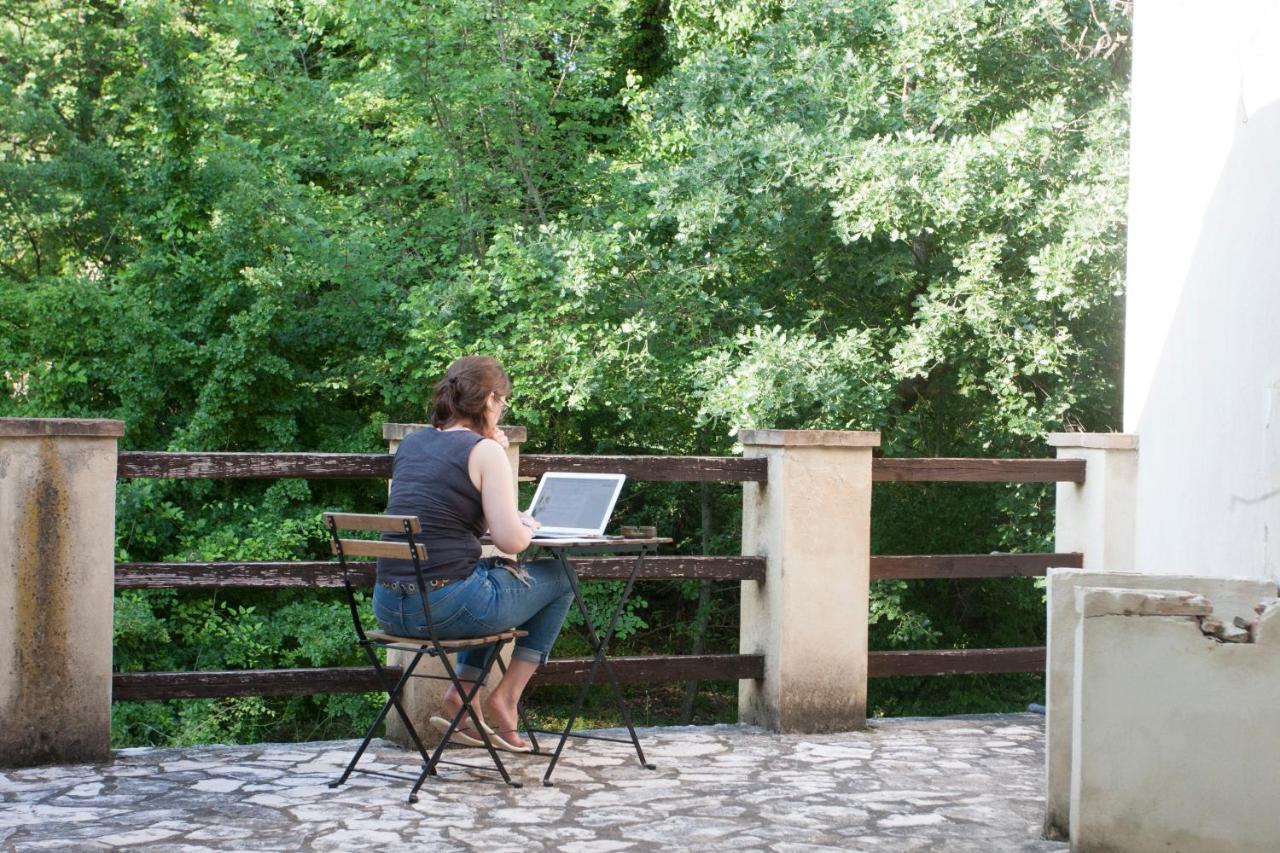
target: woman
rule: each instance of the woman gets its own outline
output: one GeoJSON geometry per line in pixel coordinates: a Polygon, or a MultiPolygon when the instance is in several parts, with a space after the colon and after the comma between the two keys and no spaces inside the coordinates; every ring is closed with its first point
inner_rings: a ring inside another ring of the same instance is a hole
{"type": "MultiPolygon", "coordinates": [[[[482,557],[479,537],[486,529],[498,550],[513,555],[527,548],[538,522],[518,510],[506,453],[507,440],[497,426],[512,389],[509,378],[496,358],[469,355],[454,362],[435,387],[430,419],[434,429],[412,433],[400,444],[394,459],[388,514],[419,516],[427,558],[423,568],[432,620],[439,640],[487,635],[517,626],[529,634],[517,640],[505,675],[476,708],[495,746],[520,753],[529,749],[516,730],[518,701],[536,668],[546,661],[572,601],[572,590],[557,563],[548,560],[516,564],[482,557]]],[[[410,560],[378,559],[373,612],[384,631],[401,636],[426,637],[429,631],[410,560]]],[[[456,671],[470,693],[493,647],[460,652],[456,671]]],[[[461,708],[461,699],[452,685],[445,696],[445,718],[432,717],[432,724],[443,730],[461,708]]],[[[470,718],[465,716],[454,735],[456,741],[471,745],[482,744],[470,718]]]]}

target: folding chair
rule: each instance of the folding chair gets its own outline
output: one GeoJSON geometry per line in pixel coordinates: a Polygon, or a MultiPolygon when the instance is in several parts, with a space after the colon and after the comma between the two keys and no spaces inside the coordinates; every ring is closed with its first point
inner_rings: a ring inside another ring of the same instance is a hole
{"type": "Polygon", "coordinates": [[[426,547],[414,540],[421,531],[418,517],[374,514],[324,513],[323,520],[331,534],[332,548],[342,568],[345,589],[358,642],[376,672],[379,682],[388,686],[388,698],[341,777],[328,785],[332,788],[340,786],[355,772],[405,779],[410,777],[356,766],[390,710],[394,708],[425,763],[408,797],[410,804],[418,801],[417,793],[428,775],[435,776],[437,765],[446,764],[489,772],[497,771],[508,785],[521,788],[521,783],[511,778],[474,708],[473,700],[495,662],[505,670],[500,659],[502,646],[528,633],[513,629],[491,635],[461,639],[439,640],[430,609],[422,563],[426,558],[426,547]],[[379,631],[366,631],[363,627],[351,580],[348,558],[358,556],[412,560],[419,593],[427,620],[428,638],[402,637],[379,631]],[[411,677],[450,680],[463,702],[433,753],[428,753],[400,701],[400,694],[411,677]],[[464,714],[468,715],[495,767],[445,760],[440,757],[464,714]],[[449,653],[487,646],[495,647],[479,678],[468,692],[459,678],[449,657],[449,653]],[[396,680],[379,659],[376,649],[399,649],[414,655],[396,680]],[[405,542],[344,538],[339,537],[339,530],[404,534],[405,542]],[[438,675],[415,672],[424,657],[439,658],[447,675],[438,675]]]}

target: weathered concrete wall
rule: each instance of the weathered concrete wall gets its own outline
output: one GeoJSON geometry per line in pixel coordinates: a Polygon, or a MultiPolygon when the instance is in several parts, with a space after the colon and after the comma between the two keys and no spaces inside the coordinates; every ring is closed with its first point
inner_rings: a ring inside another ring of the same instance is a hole
{"type": "MultiPolygon", "coordinates": [[[[432,745],[439,742],[439,733],[429,725],[430,716],[442,714],[443,698],[449,686],[449,681],[431,678],[413,678],[406,684],[401,696],[401,702],[419,736],[425,744],[432,745]]],[[[518,488],[518,476],[520,447],[527,437],[526,427],[504,426],[503,430],[509,441],[507,455],[511,468],[513,489],[518,488]]],[[[388,423],[383,426],[383,436],[389,443],[389,452],[394,454],[403,439],[417,430],[431,428],[426,424],[404,424],[388,423]]],[[[398,714],[393,709],[386,719],[386,737],[408,749],[415,748],[398,714]]],[[[419,663],[415,673],[446,676],[443,664],[436,660],[428,658],[419,663]]],[[[388,650],[388,665],[407,666],[414,655],[404,651],[388,650]]],[[[504,662],[509,662],[512,649],[508,644],[503,653],[504,662]]],[[[496,666],[495,674],[491,676],[489,687],[497,683],[496,666]]],[[[490,555],[494,550],[488,546],[483,553],[490,555]]]]}
{"type": "Polygon", "coordinates": [[[739,720],[783,732],[847,731],[865,725],[872,449],[880,444],[878,432],[749,430],[740,434],[745,457],[768,459],[768,484],[747,483],[744,487],[743,554],[767,557],[766,581],[742,583],[740,653],[765,655],[765,677],[760,681],[742,681],[739,696],[739,720]]]}
{"type": "Polygon", "coordinates": [[[1046,804],[1045,835],[1050,838],[1066,838],[1069,830],[1073,739],[1072,712],[1075,693],[1076,649],[1076,593],[1080,588],[1113,586],[1133,589],[1179,589],[1203,595],[1214,603],[1216,617],[1229,623],[1235,616],[1252,617],[1254,605],[1262,598],[1277,595],[1277,585],[1270,581],[1255,579],[1223,579],[1183,576],[1101,572],[1071,569],[1051,569],[1048,578],[1048,598],[1046,804]]]}
{"type": "Polygon", "coordinates": [[[1132,853],[1272,853],[1280,843],[1280,773],[1276,772],[1274,749],[1280,729],[1280,605],[1271,606],[1253,628],[1254,643],[1223,643],[1202,633],[1201,620],[1205,602],[1197,596],[1158,595],[1129,590],[1087,588],[1079,593],[1071,799],[1071,850],[1083,852],[1118,851],[1132,853]]]}
{"type": "Polygon", "coordinates": [[[0,419],[0,767],[109,760],[114,572],[114,526],[117,438],[123,434],[123,422],[96,420],[0,419]]]}

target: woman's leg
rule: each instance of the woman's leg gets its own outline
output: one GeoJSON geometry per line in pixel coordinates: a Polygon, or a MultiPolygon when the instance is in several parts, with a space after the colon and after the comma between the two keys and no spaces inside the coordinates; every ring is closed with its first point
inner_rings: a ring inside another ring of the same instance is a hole
{"type": "MultiPolygon", "coordinates": [[[[458,676],[464,690],[471,696],[478,696],[474,691],[488,657],[488,649],[481,648],[467,650],[458,654],[455,672],[458,676]]],[[[450,719],[462,709],[462,700],[456,688],[451,682],[444,695],[444,704],[446,716],[450,719]]],[[[471,717],[467,715],[460,722],[458,728],[470,736],[477,737],[471,717]]],[[[472,707],[483,724],[485,720],[481,703],[477,701],[472,707]]]]}
{"type": "MultiPolygon", "coordinates": [[[[534,671],[548,656],[573,599],[571,587],[557,560],[544,560],[523,564],[526,576],[519,577],[503,568],[482,564],[474,574],[465,595],[454,600],[463,614],[449,626],[451,636],[468,637],[496,633],[514,626],[528,632],[528,636],[518,639],[506,674],[485,700],[484,708],[490,724],[512,746],[524,746],[523,740],[515,735],[518,702],[534,671]]],[[[457,671],[469,690],[492,653],[494,647],[466,651],[460,655],[457,671]]],[[[453,716],[461,708],[461,698],[451,688],[445,696],[445,711],[453,716]]],[[[464,720],[461,727],[471,734],[469,721],[464,720]]]]}
{"type": "MultiPolygon", "coordinates": [[[[492,654],[494,647],[490,646],[468,650],[458,653],[455,671],[468,695],[471,695],[492,654]]],[[[444,695],[445,714],[451,719],[462,708],[462,701],[454,685],[450,684],[444,695]]],[[[466,734],[475,736],[473,724],[468,714],[459,724],[459,728],[466,734]]],[[[485,720],[482,704],[477,701],[473,707],[483,724],[485,720]]],[[[480,681],[482,687],[486,682],[480,681]]]]}
{"type": "Polygon", "coordinates": [[[539,665],[538,662],[513,657],[502,679],[486,698],[484,704],[489,723],[506,742],[517,748],[524,748],[527,744],[517,731],[518,717],[518,706],[524,690],[539,665]]]}
{"type": "Polygon", "coordinates": [[[573,602],[572,588],[559,562],[553,559],[543,559],[522,564],[530,577],[528,593],[533,605],[527,609],[527,618],[516,624],[518,628],[528,632],[527,636],[517,640],[512,659],[531,660],[536,666],[546,662],[562,627],[569,609],[573,602]]]}
{"type": "Polygon", "coordinates": [[[515,612],[526,614],[524,620],[516,622],[517,628],[528,632],[528,636],[518,639],[505,675],[487,697],[484,704],[490,723],[503,738],[514,746],[522,747],[526,744],[516,733],[518,718],[518,705],[525,689],[536,669],[547,660],[573,600],[572,589],[557,560],[541,560],[522,564],[528,575],[528,584],[502,570],[495,571],[498,583],[503,592],[521,605],[515,612]]]}

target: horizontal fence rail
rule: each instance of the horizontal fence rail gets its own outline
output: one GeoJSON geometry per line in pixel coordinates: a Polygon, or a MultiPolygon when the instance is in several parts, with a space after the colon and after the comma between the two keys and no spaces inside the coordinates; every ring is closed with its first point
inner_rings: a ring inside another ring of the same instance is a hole
{"type": "MultiPolygon", "coordinates": [[[[374,692],[386,689],[372,667],[330,667],[269,670],[241,670],[223,671],[114,673],[112,680],[112,700],[120,701],[221,698],[255,696],[304,695],[335,693],[359,693],[374,692]]],[[[390,677],[398,677],[402,671],[398,668],[387,667],[390,677]]]]}
{"type": "MultiPolygon", "coordinates": [[[[378,682],[376,671],[369,667],[333,667],[273,670],[113,673],[112,701],[202,699],[379,692],[391,685],[378,682]]],[[[979,674],[1044,673],[1047,652],[1043,646],[996,649],[873,651],[868,653],[868,678],[979,674]]],[[[764,655],[676,655],[609,658],[620,683],[649,683],[757,679],[764,678],[764,655]]],[[[567,687],[585,682],[593,660],[589,658],[551,659],[535,673],[533,684],[567,687]]],[[[402,674],[402,668],[391,666],[384,668],[391,683],[402,674]]]]}
{"type": "Polygon", "coordinates": [[[1086,461],[1070,459],[996,459],[972,458],[874,458],[872,465],[872,477],[874,482],[925,482],[1065,482],[1084,483],[1086,461]]]}
{"type": "Polygon", "coordinates": [[[913,555],[895,556],[873,555],[870,559],[870,576],[872,580],[911,579],[1025,577],[1044,576],[1049,568],[1083,568],[1083,553],[1065,553],[992,554],[978,555],[913,555]]]}
{"type": "MultiPolygon", "coordinates": [[[[291,561],[287,562],[117,563],[115,569],[115,589],[204,588],[330,588],[343,586],[341,566],[333,561],[291,561]]],[[[731,581],[751,580],[763,581],[765,577],[765,558],[732,556],[677,556],[646,556],[637,578],[654,580],[697,579],[731,581]]],[[[579,577],[588,580],[615,580],[628,578],[634,561],[629,557],[584,557],[575,559],[574,564],[580,568],[579,577]]],[[[353,585],[368,587],[374,584],[374,562],[353,562],[348,564],[353,585]]]]}
{"type": "MultiPolygon", "coordinates": [[[[341,588],[344,579],[337,561],[277,561],[273,562],[128,562],[115,565],[115,589],[204,588],[341,588]]],[[[871,579],[946,579],[1044,576],[1049,568],[1082,568],[1084,555],[1076,552],[1020,554],[871,556],[871,579]]],[[[766,558],[749,556],[674,556],[648,556],[636,578],[655,580],[698,579],[722,581],[765,581],[766,558]]],[[[629,576],[632,558],[586,557],[575,560],[583,580],[620,580],[629,576]]],[[[354,586],[367,587],[374,583],[374,563],[354,562],[348,564],[354,586]]]]}
{"type": "Polygon", "coordinates": [[[385,453],[352,454],[342,453],[264,453],[214,452],[151,452],[123,451],[118,454],[117,477],[124,478],[226,479],[299,478],[305,479],[390,478],[393,456],[385,453]]]}
{"type": "Polygon", "coordinates": [[[1045,671],[1046,652],[1044,647],[1016,647],[995,649],[960,649],[893,651],[873,651],[868,653],[868,677],[875,678],[902,676],[923,676],[1039,672],[1045,671]]]}
{"type": "MultiPolygon", "coordinates": [[[[385,453],[352,454],[332,453],[166,452],[124,451],[118,454],[117,476],[121,478],[227,479],[299,478],[303,479],[386,478],[391,477],[393,456],[385,453]]],[[[530,454],[521,456],[520,475],[537,477],[549,470],[591,473],[624,473],[632,480],[686,482],[764,482],[767,478],[767,460],[754,458],[707,456],[587,456],[530,454]]]]}
{"type": "MultiPolygon", "coordinates": [[[[376,692],[389,686],[378,681],[376,671],[370,667],[335,667],[305,669],[178,672],[117,673],[113,675],[113,701],[130,701],[376,692]]],[[[762,655],[689,655],[681,656],[612,657],[609,661],[621,683],[656,683],[665,681],[758,679],[763,677],[764,663],[762,655]]],[[[550,659],[534,676],[534,683],[544,685],[577,685],[585,681],[592,662],[591,658],[550,659]]],[[[397,667],[386,667],[388,678],[398,678],[403,671],[397,667]]]]}
{"type": "MultiPolygon", "coordinates": [[[[113,701],[130,701],[375,692],[384,689],[371,666],[302,669],[184,672],[117,673],[113,675],[113,701]]],[[[1042,647],[1017,648],[910,651],[875,651],[868,654],[868,676],[874,678],[910,676],[1044,672],[1046,650],[1042,647]]],[[[609,658],[621,683],[758,679],[764,677],[763,655],[671,655],[609,658]]],[[[592,662],[590,658],[553,659],[537,671],[533,681],[543,685],[575,685],[584,682],[592,662]]],[[[388,678],[397,678],[402,670],[388,666],[388,678]]]]}
{"type": "Polygon", "coordinates": [[[565,471],[581,473],[623,473],[633,480],[649,481],[714,482],[767,482],[767,459],[761,458],[702,456],[591,456],[522,454],[520,458],[520,475],[537,477],[549,471],[565,471]]]}
{"type": "MultiPolygon", "coordinates": [[[[703,681],[753,679],[764,678],[764,656],[756,654],[724,654],[720,655],[681,655],[609,657],[608,662],[622,683],[655,683],[692,680],[703,681]]],[[[552,659],[535,673],[532,683],[540,685],[577,685],[585,681],[593,660],[589,658],[552,659]]]]}
{"type": "MultiPolygon", "coordinates": [[[[201,562],[173,563],[157,562],[117,563],[115,567],[115,589],[153,589],[172,588],[207,589],[230,588],[333,588],[343,586],[343,574],[339,563],[327,561],[287,561],[283,562],[201,562]]],[[[348,563],[353,584],[364,587],[373,586],[375,565],[371,562],[348,563]]]]}
{"type": "MultiPolygon", "coordinates": [[[[382,453],[151,452],[125,451],[118,453],[117,476],[122,478],[229,479],[296,478],[306,479],[390,478],[393,455],[382,453]]],[[[623,473],[633,480],[685,482],[767,482],[767,459],[727,456],[611,456],[523,454],[520,460],[520,475],[536,477],[550,470],[589,473],[623,473]]],[[[1085,482],[1085,461],[1068,459],[880,458],[873,459],[873,480],[879,482],[1085,482]]]]}

